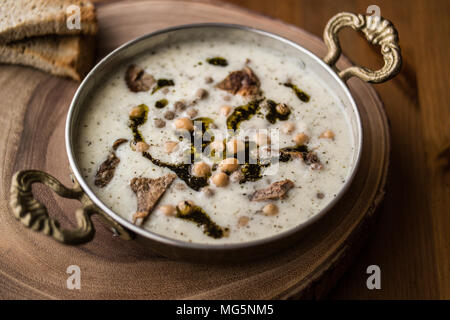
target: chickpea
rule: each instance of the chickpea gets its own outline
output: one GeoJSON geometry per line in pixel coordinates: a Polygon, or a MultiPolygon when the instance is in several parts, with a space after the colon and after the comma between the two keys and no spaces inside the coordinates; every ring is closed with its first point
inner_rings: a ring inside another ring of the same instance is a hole
{"type": "Polygon", "coordinates": [[[193,108],[190,109],[186,112],[187,114],[191,119],[196,117],[198,114],[198,110],[193,108]]]}
{"type": "Polygon", "coordinates": [[[219,169],[223,172],[231,173],[238,169],[238,160],[235,158],[226,158],[219,163],[219,169]]]}
{"type": "Polygon", "coordinates": [[[279,114],[283,115],[287,115],[290,111],[290,109],[286,104],[282,103],[281,103],[276,106],[276,110],[279,114]]]}
{"type": "Polygon", "coordinates": [[[229,182],[229,178],[228,175],[222,172],[220,172],[215,174],[214,174],[211,179],[214,184],[218,187],[223,187],[227,186],[229,182]]]}
{"type": "Polygon", "coordinates": [[[231,153],[231,154],[235,154],[245,149],[245,143],[242,141],[235,138],[234,138],[229,141],[226,143],[227,151],[231,153]]]}
{"type": "Polygon", "coordinates": [[[174,216],[176,211],[174,206],[170,205],[161,205],[158,210],[164,215],[168,217],[170,216],[174,216]]]}
{"type": "Polygon", "coordinates": [[[165,149],[166,153],[170,154],[171,153],[177,150],[178,146],[178,142],[172,141],[167,141],[165,144],[165,149]]]}
{"type": "Polygon", "coordinates": [[[155,118],[157,119],[154,119],[154,124],[156,128],[161,128],[165,127],[166,123],[165,121],[159,118],[155,118]]]}
{"type": "Polygon", "coordinates": [[[210,174],[211,170],[210,166],[206,163],[202,161],[195,164],[194,165],[192,170],[193,174],[194,175],[198,177],[205,177],[210,174]]]}
{"type": "Polygon", "coordinates": [[[304,145],[305,143],[309,141],[309,136],[304,133],[299,133],[295,135],[293,139],[297,146],[298,145],[304,145]]]}
{"type": "Polygon", "coordinates": [[[330,139],[334,139],[335,135],[333,131],[329,130],[324,131],[319,137],[322,138],[330,139]]]}
{"type": "Polygon", "coordinates": [[[138,118],[142,116],[145,111],[144,107],[140,106],[135,106],[137,107],[134,107],[130,110],[129,115],[132,118],[138,118]]]}
{"type": "Polygon", "coordinates": [[[186,107],[186,106],[185,102],[181,101],[176,101],[174,104],[174,106],[175,110],[179,112],[183,111],[186,107]]]}
{"type": "Polygon", "coordinates": [[[140,142],[137,142],[135,146],[135,150],[138,152],[144,152],[148,150],[150,146],[146,143],[142,141],[138,141],[140,142]]]}
{"type": "Polygon", "coordinates": [[[276,215],[278,212],[278,207],[274,204],[270,203],[266,205],[265,205],[262,210],[265,215],[270,216],[276,215]]]}
{"type": "Polygon", "coordinates": [[[175,113],[174,112],[169,110],[170,111],[166,111],[164,114],[164,118],[168,120],[173,120],[175,116],[175,113]]]}
{"type": "Polygon", "coordinates": [[[195,96],[197,97],[195,98],[201,99],[205,99],[208,95],[208,91],[202,88],[201,88],[197,90],[195,96]]]}
{"type": "Polygon", "coordinates": [[[190,213],[193,211],[193,207],[195,206],[194,202],[193,202],[189,200],[185,200],[178,203],[177,207],[179,210],[181,214],[185,215],[190,213]]]}
{"type": "Polygon", "coordinates": [[[194,127],[193,128],[193,123],[191,119],[187,118],[177,118],[174,123],[176,128],[178,129],[182,129],[190,131],[192,131],[194,127]]]}
{"type": "Polygon", "coordinates": [[[245,227],[248,223],[250,220],[250,218],[246,216],[241,216],[240,218],[239,216],[238,222],[238,226],[241,227],[245,227]]]}
{"type": "Polygon", "coordinates": [[[254,139],[257,145],[259,146],[263,146],[271,143],[271,141],[270,137],[263,133],[256,133],[254,139]]]}
{"type": "Polygon", "coordinates": [[[284,134],[291,134],[295,129],[295,124],[291,122],[287,122],[282,125],[281,130],[284,134]]]}
{"type": "Polygon", "coordinates": [[[216,152],[220,152],[224,150],[224,145],[223,141],[214,141],[210,143],[210,146],[211,150],[215,150],[216,152]]]}
{"type": "Polygon", "coordinates": [[[220,113],[225,116],[228,116],[230,113],[232,109],[232,107],[228,105],[223,105],[220,109],[220,113]]]}

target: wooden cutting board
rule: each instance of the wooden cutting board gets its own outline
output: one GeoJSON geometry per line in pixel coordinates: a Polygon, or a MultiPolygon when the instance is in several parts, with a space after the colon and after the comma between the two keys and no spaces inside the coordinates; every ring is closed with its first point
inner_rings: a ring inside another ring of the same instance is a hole
{"type": "MultiPolygon", "coordinates": [[[[22,169],[40,169],[48,172],[70,186],[70,170],[65,151],[64,138],[65,120],[69,104],[79,84],[70,80],[53,77],[31,68],[0,65],[0,72],[0,169],[1,181],[0,208],[0,298],[123,298],[128,299],[151,298],[223,298],[257,299],[278,298],[319,298],[325,295],[345,270],[368,236],[375,212],[384,195],[390,148],[388,123],[381,102],[371,86],[356,79],[350,81],[349,86],[361,113],[364,129],[364,145],[362,161],[358,175],[348,193],[326,219],[322,220],[313,233],[288,250],[270,258],[245,264],[221,266],[199,265],[172,261],[153,254],[133,241],[125,241],[114,237],[100,222],[96,221],[97,234],[91,243],[76,247],[65,246],[26,228],[14,219],[8,207],[9,190],[12,173],[22,169]],[[66,285],[67,269],[72,264],[81,268],[81,290],[69,290],[66,285]]],[[[169,26],[199,22],[227,22],[247,25],[271,31],[297,42],[320,56],[324,56],[326,51],[322,41],[305,31],[286,24],[233,6],[202,1],[135,1],[104,3],[98,5],[99,30],[97,60],[119,45],[138,36],[169,26]]],[[[52,215],[61,221],[63,226],[75,226],[73,214],[78,202],[59,198],[39,185],[34,192],[48,207],[52,215]]],[[[345,58],[337,65],[342,68],[350,64],[345,58]]]]}

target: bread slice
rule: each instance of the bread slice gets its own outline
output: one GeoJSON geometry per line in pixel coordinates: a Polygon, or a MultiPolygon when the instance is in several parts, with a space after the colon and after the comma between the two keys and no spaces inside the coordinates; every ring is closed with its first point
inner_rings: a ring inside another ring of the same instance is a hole
{"type": "Polygon", "coordinates": [[[11,41],[15,41],[30,37],[53,34],[63,35],[74,34],[96,34],[97,30],[97,24],[94,5],[89,0],[0,0],[0,43],[6,43],[11,41]],[[65,12],[71,5],[75,5],[79,7],[80,11],[80,29],[69,29],[67,25],[67,19],[73,16],[74,11],[65,12]]]}
{"type": "Polygon", "coordinates": [[[93,65],[94,55],[94,36],[52,36],[36,37],[6,44],[0,46],[0,63],[6,63],[26,65],[35,67],[55,75],[62,76],[67,76],[79,81],[84,77],[93,65]]]}

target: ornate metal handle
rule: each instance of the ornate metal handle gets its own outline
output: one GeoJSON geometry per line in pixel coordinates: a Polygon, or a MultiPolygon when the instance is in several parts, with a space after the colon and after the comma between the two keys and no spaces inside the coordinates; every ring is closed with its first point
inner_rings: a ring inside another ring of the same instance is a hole
{"type": "Polygon", "coordinates": [[[400,70],[402,62],[397,30],[390,21],[379,16],[365,16],[344,12],[336,15],[330,19],[325,28],[324,33],[324,40],[328,48],[328,53],[323,59],[328,65],[334,66],[341,54],[341,49],[338,37],[338,33],[342,28],[347,27],[363,32],[366,38],[371,44],[380,45],[385,64],[382,69],[375,71],[359,66],[353,66],[341,71],[338,74],[344,82],[354,75],[366,82],[376,83],[380,83],[388,80],[397,75],[400,70]]]}
{"type": "Polygon", "coordinates": [[[36,231],[40,231],[49,236],[62,243],[74,245],[81,244],[91,241],[95,234],[95,229],[91,219],[92,214],[98,214],[112,229],[117,234],[122,238],[127,240],[131,239],[131,233],[104,213],[93,203],[76,182],[74,182],[74,188],[67,188],[52,176],[44,172],[36,170],[27,170],[17,172],[12,179],[10,199],[10,205],[16,218],[24,225],[36,231]],[[78,228],[73,230],[62,229],[57,221],[49,216],[45,206],[34,198],[32,191],[32,183],[41,183],[49,187],[56,193],[64,198],[77,199],[82,203],[82,207],[76,210],[75,214],[78,226],[78,228]]]}

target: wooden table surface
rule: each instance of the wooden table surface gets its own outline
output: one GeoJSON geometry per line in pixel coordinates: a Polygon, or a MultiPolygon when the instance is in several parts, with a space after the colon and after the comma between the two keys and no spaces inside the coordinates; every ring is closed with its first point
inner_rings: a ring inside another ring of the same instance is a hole
{"type": "MultiPolygon", "coordinates": [[[[385,105],[391,123],[392,145],[392,156],[388,192],[376,226],[367,245],[363,249],[357,260],[340,281],[330,295],[332,299],[354,298],[371,299],[433,298],[450,299],[450,293],[450,122],[450,93],[449,89],[450,53],[450,2],[445,0],[399,0],[395,1],[355,0],[244,0],[228,0],[233,3],[265,14],[302,28],[320,36],[328,19],[337,12],[344,11],[365,13],[369,5],[378,5],[383,16],[391,20],[398,29],[403,57],[403,67],[401,73],[392,81],[375,87],[385,105]],[[373,264],[379,265],[381,270],[381,290],[368,290],[366,286],[366,267],[373,264]]],[[[341,35],[341,44],[346,55],[356,63],[375,68],[382,65],[379,49],[366,44],[361,36],[350,30],[344,30],[341,35]]]]}

